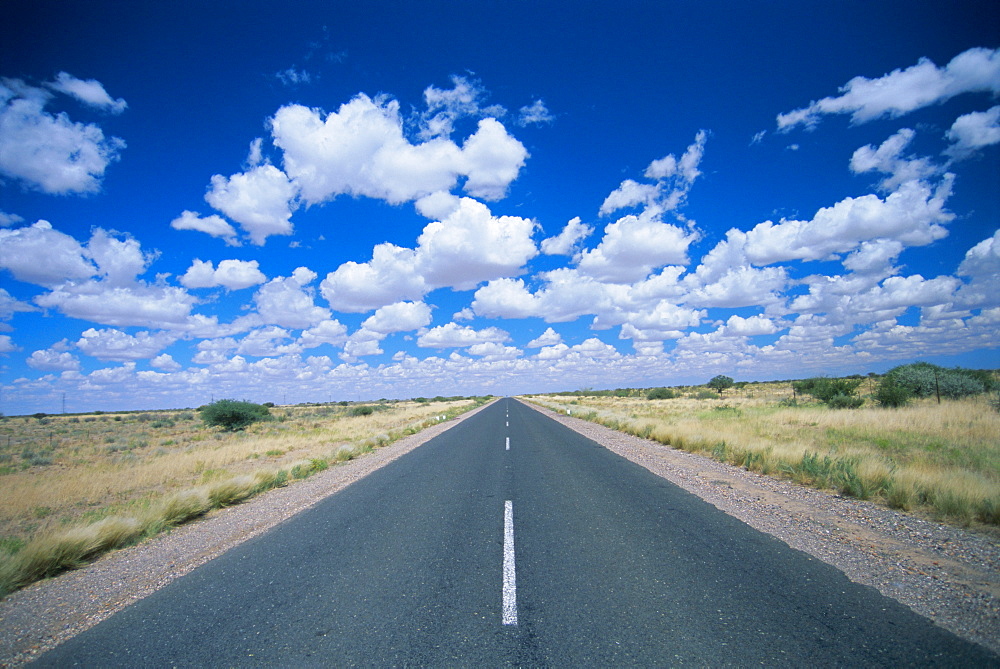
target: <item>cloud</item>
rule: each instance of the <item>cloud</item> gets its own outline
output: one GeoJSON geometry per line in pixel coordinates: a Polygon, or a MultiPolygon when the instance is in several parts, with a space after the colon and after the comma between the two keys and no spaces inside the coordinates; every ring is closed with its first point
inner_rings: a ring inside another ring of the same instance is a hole
{"type": "Polygon", "coordinates": [[[20,348],[16,346],[9,335],[0,335],[0,355],[6,355],[20,350],[20,348]]]}
{"type": "Polygon", "coordinates": [[[673,264],[688,264],[687,250],[691,243],[697,239],[697,235],[686,231],[674,225],[661,222],[644,214],[640,217],[628,215],[607,226],[602,240],[596,248],[582,252],[578,264],[580,272],[604,281],[619,283],[628,283],[644,279],[656,268],[673,264]]]}
{"type": "Polygon", "coordinates": [[[675,211],[684,204],[687,196],[695,181],[701,174],[699,167],[704,154],[708,133],[703,130],[697,133],[694,141],[685,151],[679,159],[671,154],[651,162],[644,172],[645,177],[656,182],[651,184],[642,184],[628,178],[604,200],[599,211],[600,216],[609,215],[621,209],[642,206],[651,218],[669,211],[675,211]]]}
{"type": "Polygon", "coordinates": [[[299,353],[302,349],[296,342],[282,343],[293,339],[286,329],[274,325],[250,331],[239,343],[236,350],[238,354],[259,357],[281,356],[299,353]]]}
{"type": "Polygon", "coordinates": [[[128,107],[125,100],[120,98],[116,100],[112,99],[101,83],[95,80],[81,80],[65,72],[60,72],[57,76],[55,82],[45,84],[51,89],[68,95],[90,106],[108,111],[113,114],[120,114],[128,107]]]}
{"type": "Polygon", "coordinates": [[[551,346],[562,343],[562,336],[549,327],[538,337],[530,341],[526,346],[526,348],[539,348],[549,346],[551,346]]]}
{"type": "Polygon", "coordinates": [[[184,368],[173,359],[171,355],[163,353],[153,358],[150,362],[150,366],[169,372],[176,372],[184,368]]]}
{"type": "Polygon", "coordinates": [[[307,84],[311,83],[312,77],[310,73],[304,69],[300,70],[296,70],[294,66],[285,70],[277,72],[275,76],[280,82],[286,86],[293,87],[303,84],[307,84]]]}
{"type": "Polygon", "coordinates": [[[578,244],[595,230],[590,226],[583,224],[579,217],[575,217],[568,222],[559,235],[541,241],[541,252],[547,255],[564,255],[571,256],[576,252],[578,244]]]}
{"type": "Polygon", "coordinates": [[[289,277],[277,277],[260,288],[253,298],[259,320],[263,323],[298,329],[308,328],[330,319],[331,313],[328,309],[317,306],[314,302],[314,290],[306,287],[318,276],[313,272],[301,266],[289,277]]]}
{"type": "Polygon", "coordinates": [[[416,270],[417,251],[387,243],[374,246],[371,260],[364,263],[349,261],[341,265],[324,279],[320,287],[322,295],[335,310],[348,312],[364,312],[402,300],[421,300],[429,289],[423,278],[416,270]]]}
{"type": "Polygon", "coordinates": [[[96,273],[96,267],[86,258],[83,246],[72,237],[54,229],[48,221],[41,220],[30,226],[14,229],[0,229],[0,267],[7,269],[17,280],[44,286],[53,286],[68,280],[87,279],[96,273]]]}
{"type": "Polygon", "coordinates": [[[282,171],[270,164],[264,164],[253,167],[245,172],[232,175],[228,178],[218,174],[211,177],[211,188],[204,198],[212,206],[240,224],[254,245],[263,245],[269,235],[292,235],[291,215],[297,206],[296,200],[297,188],[282,171]]]}
{"type": "Polygon", "coordinates": [[[258,261],[224,260],[220,261],[217,270],[212,262],[195,259],[191,266],[179,280],[182,285],[189,289],[223,287],[230,291],[242,289],[261,284],[267,280],[266,276],[260,271],[258,261]]]}
{"type": "Polygon", "coordinates": [[[518,114],[518,125],[522,127],[530,125],[551,123],[555,120],[555,116],[550,112],[542,100],[538,98],[535,102],[528,106],[521,107],[518,114]]]}
{"type": "Polygon", "coordinates": [[[34,351],[30,357],[26,359],[27,365],[39,371],[57,371],[80,370],[80,362],[77,357],[59,347],[53,347],[49,349],[34,351]]]}
{"type": "Polygon", "coordinates": [[[481,117],[486,116],[500,118],[506,114],[506,110],[498,105],[482,108],[481,101],[488,95],[479,81],[452,74],[453,89],[440,89],[432,85],[427,87],[424,92],[426,109],[420,116],[420,137],[425,140],[437,137],[449,137],[454,131],[456,122],[463,117],[481,117]]]}
{"type": "Polygon", "coordinates": [[[285,173],[300,189],[302,199],[308,204],[323,203],[343,194],[381,199],[394,204],[416,200],[436,192],[453,190],[461,176],[466,177],[465,191],[474,197],[497,199],[504,196],[509,183],[516,178],[527,157],[527,150],[493,118],[481,119],[477,131],[460,147],[450,139],[439,136],[414,145],[404,135],[404,126],[397,101],[382,97],[374,99],[360,94],[334,112],[325,115],[321,110],[292,105],[281,107],[270,122],[274,144],[282,150],[285,173]]]}
{"type": "Polygon", "coordinates": [[[997,230],[994,235],[980,242],[968,251],[958,269],[958,274],[963,276],[980,277],[1000,275],[1000,230],[997,230]]]}
{"type": "Polygon", "coordinates": [[[778,332],[781,328],[771,319],[761,316],[753,316],[746,318],[736,315],[732,315],[728,320],[723,330],[726,334],[736,336],[750,336],[769,335],[778,332]]]}
{"type": "Polygon", "coordinates": [[[0,227],[6,227],[11,226],[17,223],[23,222],[23,217],[15,214],[9,214],[0,210],[0,227]]]}
{"type": "Polygon", "coordinates": [[[623,338],[628,331],[630,338],[638,338],[646,340],[652,340],[675,339],[682,336],[682,331],[688,328],[697,327],[708,314],[703,310],[698,310],[678,305],[666,300],[660,300],[653,309],[630,313],[627,318],[627,328],[623,328],[623,338]]]}
{"type": "Polygon", "coordinates": [[[518,348],[494,342],[483,342],[485,343],[474,344],[467,349],[469,354],[480,357],[485,360],[489,361],[512,360],[520,357],[523,352],[518,348]]]}
{"type": "Polygon", "coordinates": [[[842,96],[824,98],[800,109],[777,115],[778,130],[788,130],[798,125],[815,126],[822,115],[851,113],[853,123],[862,123],[886,116],[895,118],[924,107],[943,102],[963,93],[976,92],[1000,93],[1000,49],[972,48],[958,55],[943,68],[939,68],[927,58],[921,58],[917,64],[903,70],[897,69],[876,79],[869,79],[862,76],[855,77],[840,89],[842,96]]]}
{"type": "Polygon", "coordinates": [[[347,328],[336,319],[331,319],[320,322],[313,327],[303,331],[298,340],[298,345],[304,349],[313,348],[326,344],[338,347],[342,346],[347,339],[347,328]]]}
{"type": "Polygon", "coordinates": [[[177,336],[166,332],[153,333],[147,332],[138,332],[134,336],[117,329],[101,329],[89,328],[83,332],[76,344],[77,349],[89,356],[103,360],[123,361],[149,359],[154,357],[177,340],[177,336]]]}
{"type": "Polygon", "coordinates": [[[399,332],[417,330],[428,325],[431,321],[431,308],[423,302],[397,302],[377,309],[374,314],[362,323],[362,327],[366,330],[384,335],[399,332]]]}
{"type": "Polygon", "coordinates": [[[122,139],[115,137],[106,138],[99,125],[73,122],[66,113],[52,114],[44,110],[52,95],[44,89],[32,87],[17,79],[1,79],[0,87],[0,172],[31,187],[50,194],[89,193],[98,191],[107,166],[119,158],[119,153],[127,146],[122,139]]]}
{"type": "Polygon", "coordinates": [[[234,246],[239,246],[236,230],[224,219],[217,215],[210,215],[202,218],[197,212],[185,210],[179,217],[170,222],[170,226],[177,230],[191,230],[203,232],[212,236],[224,239],[227,245],[234,246]]]}
{"type": "Polygon", "coordinates": [[[987,308],[1000,306],[1000,229],[990,237],[978,243],[968,251],[958,269],[957,274],[969,278],[970,283],[958,291],[958,302],[969,307],[987,308]]]}
{"type": "Polygon", "coordinates": [[[517,177],[529,156],[527,150],[519,141],[509,134],[500,122],[491,117],[480,121],[476,132],[465,141],[462,148],[462,172],[467,178],[463,189],[471,196],[487,200],[499,200],[506,196],[508,187],[517,177]]]}
{"type": "Polygon", "coordinates": [[[1000,106],[995,106],[984,112],[974,112],[958,117],[946,134],[946,138],[953,143],[945,152],[956,158],[963,158],[986,146],[1000,143],[1000,106]]]}
{"type": "Polygon", "coordinates": [[[470,290],[485,281],[521,273],[523,265],[538,253],[532,238],[537,223],[524,218],[508,216],[494,217],[487,206],[470,198],[461,198],[443,220],[429,223],[418,238],[416,249],[408,249],[386,243],[374,246],[372,259],[366,263],[346,262],[328,275],[321,285],[321,292],[333,308],[344,311],[366,311],[404,300],[419,301],[428,292],[437,288],[449,287],[459,290],[470,290]]]}
{"type": "Polygon", "coordinates": [[[877,149],[870,145],[857,149],[852,156],[849,168],[855,173],[874,171],[882,172],[890,175],[879,184],[882,189],[891,191],[908,181],[926,179],[938,173],[940,169],[926,158],[903,157],[901,154],[916,134],[912,129],[904,128],[884,141],[877,149]]]}
{"type": "Polygon", "coordinates": [[[950,193],[951,179],[947,177],[938,188],[932,191],[929,185],[920,181],[909,181],[884,199],[872,194],[856,198],[848,197],[831,207],[821,208],[810,221],[784,220],[777,224],[767,220],[746,233],[746,256],[756,264],[762,265],[791,260],[823,260],[834,254],[852,251],[864,241],[879,239],[897,240],[907,246],[922,246],[945,237],[948,231],[942,226],[955,217],[943,207],[950,193]]]}
{"type": "Polygon", "coordinates": [[[476,291],[472,306],[477,315],[490,318],[516,318],[539,317],[548,322],[569,322],[588,314],[604,315],[606,320],[612,316],[622,314],[622,307],[629,299],[629,286],[603,283],[572,268],[563,268],[540,274],[546,285],[533,294],[521,279],[501,279],[493,281],[476,291]]]}
{"type": "MultiPolygon", "coordinates": [[[[31,312],[38,310],[30,304],[18,300],[11,295],[7,290],[0,288],[0,321],[6,321],[11,319],[15,313],[22,312],[31,312]]],[[[6,325],[2,325],[1,330],[10,327],[6,325]]]]}
{"type": "Polygon", "coordinates": [[[699,307],[732,308],[773,305],[783,302],[784,291],[790,282],[786,267],[774,267],[758,268],[747,265],[728,268],[724,273],[713,280],[706,281],[696,273],[686,278],[685,284],[691,290],[684,298],[686,304],[699,307]]]}
{"type": "Polygon", "coordinates": [[[435,327],[418,337],[417,343],[419,347],[433,348],[467,347],[472,345],[491,342],[496,343],[503,343],[510,340],[510,334],[503,330],[495,327],[488,327],[481,330],[476,330],[467,326],[461,326],[451,322],[444,325],[435,327]]]}
{"type": "Polygon", "coordinates": [[[844,259],[843,264],[845,268],[859,274],[872,274],[880,276],[887,276],[898,270],[893,266],[894,261],[904,249],[904,245],[896,240],[879,239],[871,241],[865,241],[844,259]]]}
{"type": "Polygon", "coordinates": [[[69,236],[54,230],[48,222],[40,221],[31,227],[14,230],[0,230],[0,265],[10,270],[18,279],[45,286],[52,290],[34,298],[35,304],[45,308],[58,308],[64,315],[106,325],[163,328],[188,326],[190,312],[196,300],[183,289],[165,285],[161,282],[150,284],[137,279],[155,258],[155,254],[144,253],[136,240],[127,236],[121,238],[100,228],[94,229],[86,248],[69,236]]]}
{"type": "Polygon", "coordinates": [[[472,289],[479,283],[496,278],[518,274],[525,263],[538,253],[532,237],[537,224],[532,220],[511,216],[494,216],[484,204],[470,198],[462,198],[458,208],[442,221],[429,223],[417,240],[416,267],[428,286],[436,287],[450,287],[460,290],[472,289]]]}
{"type": "Polygon", "coordinates": [[[46,308],[56,308],[66,316],[101,324],[121,327],[130,326],[160,328],[183,328],[188,325],[190,312],[197,300],[182,289],[168,286],[139,283],[131,286],[111,287],[105,283],[92,280],[77,284],[69,283],[54,289],[48,293],[35,298],[35,303],[46,308]]]}
{"type": "Polygon", "coordinates": [[[139,274],[143,273],[156,257],[157,253],[144,253],[138,241],[128,235],[119,238],[117,233],[111,233],[96,227],[87,245],[86,253],[96,264],[98,269],[97,274],[108,286],[131,286],[139,274]]]}

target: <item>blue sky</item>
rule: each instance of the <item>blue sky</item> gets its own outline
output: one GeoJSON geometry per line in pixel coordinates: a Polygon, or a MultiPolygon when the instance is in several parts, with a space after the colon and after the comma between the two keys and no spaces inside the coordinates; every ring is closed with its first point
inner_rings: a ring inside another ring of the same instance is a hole
{"type": "Polygon", "coordinates": [[[1000,315],[1000,37],[995,3],[589,2],[362,2],[73,3],[12,0],[0,32],[0,412],[72,411],[196,406],[219,397],[281,402],[541,391],[702,383],[720,372],[744,381],[874,372],[914,360],[997,368],[1000,315]]]}

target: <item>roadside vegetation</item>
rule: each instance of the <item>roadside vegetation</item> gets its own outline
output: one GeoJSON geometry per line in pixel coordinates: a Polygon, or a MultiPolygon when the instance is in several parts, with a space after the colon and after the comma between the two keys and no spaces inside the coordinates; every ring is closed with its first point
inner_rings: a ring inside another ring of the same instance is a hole
{"type": "Polygon", "coordinates": [[[882,376],[800,380],[769,383],[735,383],[721,392],[716,385],[574,393],[526,397],[534,403],[669,446],[701,454],[753,471],[931,516],[942,521],[996,531],[1000,528],[1000,415],[995,374],[973,370],[945,370],[921,363],[897,368],[882,376]]]}
{"type": "Polygon", "coordinates": [[[345,462],[483,404],[488,398],[422,398],[418,401],[277,407],[222,400],[197,410],[46,416],[0,417],[0,597],[37,580],[80,566],[109,550],[134,543],[209,512],[345,462]]]}

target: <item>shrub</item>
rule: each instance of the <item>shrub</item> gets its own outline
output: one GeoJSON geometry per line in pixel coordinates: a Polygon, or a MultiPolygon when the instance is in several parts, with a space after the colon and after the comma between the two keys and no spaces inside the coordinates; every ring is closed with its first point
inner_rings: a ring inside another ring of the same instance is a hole
{"type": "Polygon", "coordinates": [[[667,399],[673,399],[677,397],[677,395],[673,390],[666,388],[655,388],[648,391],[646,396],[648,400],[667,399]]]}
{"type": "Polygon", "coordinates": [[[851,397],[863,380],[846,378],[840,379],[817,377],[793,382],[792,386],[796,393],[811,395],[821,402],[829,403],[832,398],[839,396],[851,397]]]}
{"type": "Polygon", "coordinates": [[[886,373],[885,378],[891,378],[908,392],[911,397],[930,397],[938,395],[951,399],[980,394],[992,388],[995,384],[990,373],[982,370],[969,370],[960,368],[948,369],[924,362],[919,362],[897,367],[886,373]]]}
{"type": "Polygon", "coordinates": [[[349,413],[350,416],[366,416],[370,415],[374,413],[374,408],[371,406],[366,405],[362,406],[357,406],[351,409],[349,413]]]}
{"type": "Polygon", "coordinates": [[[860,407],[865,403],[863,398],[851,395],[836,395],[827,400],[827,405],[833,409],[855,409],[860,407]]]}
{"type": "Polygon", "coordinates": [[[222,399],[199,409],[203,421],[206,425],[222,427],[226,431],[235,431],[244,429],[251,424],[258,421],[270,419],[270,413],[267,407],[249,402],[222,399]]]}
{"type": "Polygon", "coordinates": [[[901,384],[893,376],[885,376],[880,382],[874,396],[875,401],[881,406],[887,408],[896,408],[904,406],[908,403],[912,396],[911,392],[907,388],[901,384]]]}

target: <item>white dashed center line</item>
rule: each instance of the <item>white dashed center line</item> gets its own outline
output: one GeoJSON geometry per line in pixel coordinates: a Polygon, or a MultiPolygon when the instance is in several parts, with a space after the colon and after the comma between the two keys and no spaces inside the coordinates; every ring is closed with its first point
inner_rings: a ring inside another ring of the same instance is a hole
{"type": "Polygon", "coordinates": [[[502,625],[518,625],[517,612],[515,566],[513,528],[512,502],[508,499],[505,503],[504,516],[504,548],[503,571],[502,605],[503,609],[502,616],[502,625]]]}
{"type": "Polygon", "coordinates": [[[506,449],[504,449],[510,451],[510,438],[508,437],[506,437],[506,449]]]}

